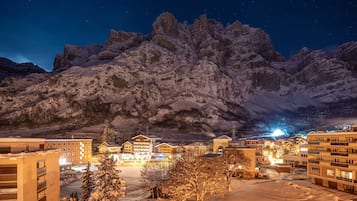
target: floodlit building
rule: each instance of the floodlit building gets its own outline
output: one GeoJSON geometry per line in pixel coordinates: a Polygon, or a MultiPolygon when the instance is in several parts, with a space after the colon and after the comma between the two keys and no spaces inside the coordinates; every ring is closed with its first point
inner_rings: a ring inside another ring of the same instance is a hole
{"type": "Polygon", "coordinates": [[[217,153],[222,154],[224,149],[225,148],[229,146],[229,144],[232,140],[232,138],[226,135],[222,135],[222,136],[217,137],[212,140],[213,142],[213,153],[217,153]]]}
{"type": "Polygon", "coordinates": [[[348,131],[324,132],[312,132],[307,135],[308,147],[308,153],[307,174],[312,178],[312,182],[315,184],[327,187],[357,194],[357,128],[352,126],[352,129],[348,131]]]}
{"type": "Polygon", "coordinates": [[[242,164],[239,166],[242,170],[244,174],[243,173],[243,177],[248,178],[254,178],[256,174],[256,149],[251,147],[245,147],[230,145],[224,149],[224,154],[228,156],[228,157],[231,155],[243,155],[247,161],[246,163],[242,164]]]}
{"type": "Polygon", "coordinates": [[[102,154],[106,152],[109,152],[109,154],[114,160],[118,161],[119,159],[119,155],[121,152],[121,146],[113,144],[110,144],[106,142],[101,143],[98,147],[99,151],[99,153],[101,153],[102,154]]]}
{"type": "Polygon", "coordinates": [[[68,164],[80,164],[90,162],[92,157],[92,139],[45,139],[45,148],[48,149],[59,149],[60,151],[60,163],[61,165],[68,164]]]}
{"type": "Polygon", "coordinates": [[[203,142],[196,142],[186,145],[182,145],[184,146],[179,149],[179,152],[185,152],[190,155],[197,156],[201,156],[206,154],[210,152],[211,148],[211,145],[207,143],[203,142]]]}
{"type": "Polygon", "coordinates": [[[241,138],[236,142],[232,143],[233,146],[249,147],[257,149],[256,150],[256,162],[260,164],[264,164],[267,163],[268,159],[268,158],[263,155],[263,149],[265,141],[262,139],[253,139],[241,138]]]}
{"type": "Polygon", "coordinates": [[[133,143],[129,141],[127,141],[123,143],[122,146],[122,153],[133,153],[133,143]]]}
{"type": "Polygon", "coordinates": [[[60,186],[59,163],[59,150],[48,150],[44,148],[44,139],[28,138],[0,138],[0,200],[4,200],[11,201],[15,200],[20,201],[60,201],[60,186]]]}
{"type": "Polygon", "coordinates": [[[299,146],[299,150],[298,154],[288,154],[283,156],[283,163],[286,164],[290,165],[294,167],[295,166],[306,166],[307,164],[308,149],[308,145],[306,144],[300,144],[299,146]]]}
{"type": "Polygon", "coordinates": [[[133,137],[132,136],[133,144],[133,152],[135,156],[139,159],[150,159],[152,154],[155,150],[154,150],[156,145],[158,144],[161,139],[162,138],[160,138],[153,136],[138,135],[133,137]]]}
{"type": "Polygon", "coordinates": [[[161,143],[157,145],[156,144],[156,148],[158,153],[169,154],[173,154],[177,153],[177,148],[178,146],[167,143],[161,143]]]}

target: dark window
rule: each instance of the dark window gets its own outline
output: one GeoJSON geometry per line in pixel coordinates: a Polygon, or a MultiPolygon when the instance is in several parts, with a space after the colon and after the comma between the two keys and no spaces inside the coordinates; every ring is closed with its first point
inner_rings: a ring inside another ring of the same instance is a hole
{"type": "Polygon", "coordinates": [[[11,147],[9,146],[7,147],[0,147],[0,153],[11,153],[11,147]]]}

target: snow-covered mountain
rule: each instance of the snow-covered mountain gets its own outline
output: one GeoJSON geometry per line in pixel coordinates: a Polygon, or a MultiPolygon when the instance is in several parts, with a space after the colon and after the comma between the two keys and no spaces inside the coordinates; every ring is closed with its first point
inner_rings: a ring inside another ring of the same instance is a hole
{"type": "MultiPolygon", "coordinates": [[[[292,130],[310,126],[334,114],[338,111],[348,111],[347,117],[356,116],[357,84],[357,42],[350,42],[342,45],[332,54],[317,50],[302,49],[299,53],[286,60],[274,48],[268,35],[260,29],[250,27],[237,21],[226,26],[203,15],[192,24],[178,22],[171,13],[163,13],[154,22],[152,32],[149,36],[133,33],[111,30],[108,41],[103,45],[92,45],[83,47],[66,45],[63,54],[56,55],[53,74],[36,74],[23,78],[12,78],[0,83],[0,120],[1,134],[20,133],[24,130],[34,133],[88,132],[85,127],[93,128],[108,119],[120,132],[131,133],[148,129],[151,133],[163,136],[174,136],[178,133],[196,133],[229,132],[234,124],[243,131],[270,124],[270,120],[290,122],[292,130]]],[[[344,116],[343,112],[337,117],[344,116]]]]}

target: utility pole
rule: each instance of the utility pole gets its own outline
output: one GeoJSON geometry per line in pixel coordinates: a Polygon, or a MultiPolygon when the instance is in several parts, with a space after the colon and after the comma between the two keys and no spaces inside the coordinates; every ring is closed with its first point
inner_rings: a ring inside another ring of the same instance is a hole
{"type": "Polygon", "coordinates": [[[232,123],[232,137],[231,135],[232,139],[233,141],[236,137],[236,123],[234,120],[232,123]]]}

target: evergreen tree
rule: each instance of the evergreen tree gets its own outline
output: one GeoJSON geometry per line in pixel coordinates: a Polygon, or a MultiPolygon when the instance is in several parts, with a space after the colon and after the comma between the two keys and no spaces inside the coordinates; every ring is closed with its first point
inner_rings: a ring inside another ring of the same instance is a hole
{"type": "Polygon", "coordinates": [[[82,186],[82,194],[81,201],[88,201],[89,198],[92,191],[94,187],[94,178],[93,173],[94,172],[90,171],[90,163],[88,162],[86,170],[81,176],[82,186]]]}
{"type": "Polygon", "coordinates": [[[115,162],[113,158],[109,157],[109,153],[105,151],[104,156],[101,160],[101,164],[98,168],[98,170],[95,174],[95,187],[89,199],[89,201],[115,201],[119,199],[120,194],[122,190],[121,189],[122,184],[121,183],[122,179],[119,176],[120,171],[116,169],[115,168],[115,162]]]}

